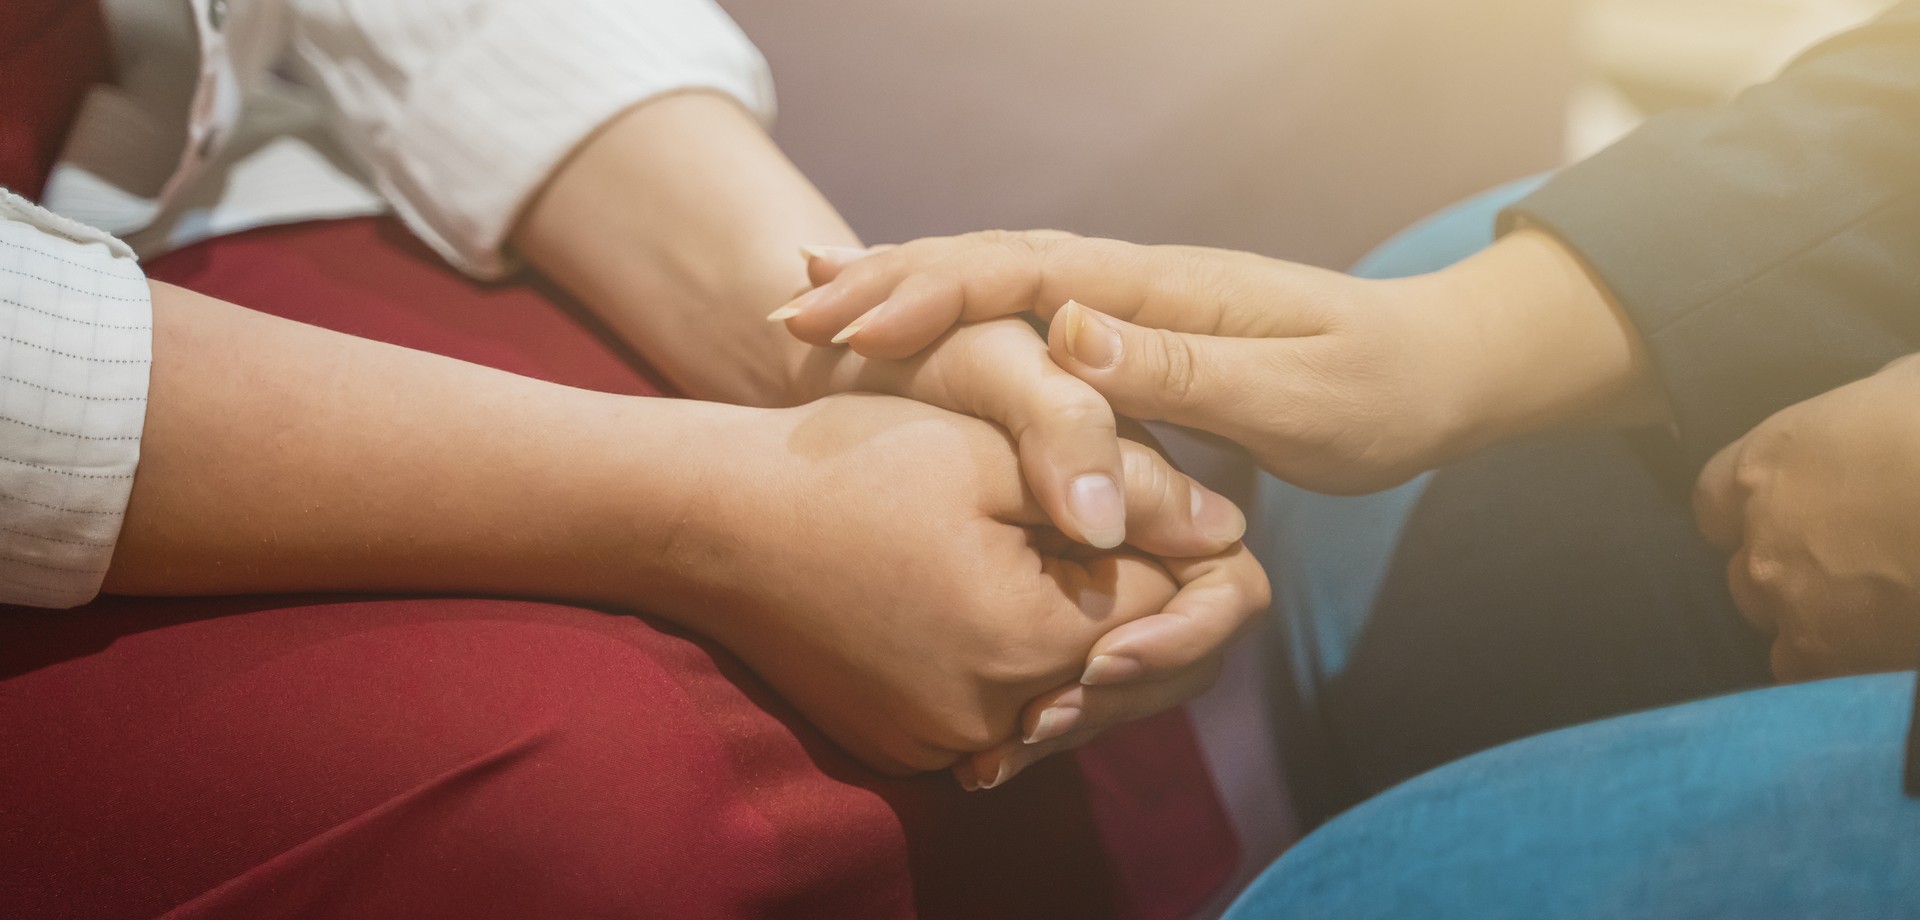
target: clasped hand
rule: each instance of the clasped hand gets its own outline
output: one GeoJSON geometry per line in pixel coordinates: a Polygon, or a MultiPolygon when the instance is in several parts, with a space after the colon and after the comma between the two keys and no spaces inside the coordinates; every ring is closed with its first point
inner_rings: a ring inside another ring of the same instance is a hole
{"type": "Polygon", "coordinates": [[[1907,669],[1920,662],[1920,361],[1909,356],[1871,377],[1782,410],[1721,452],[1709,463],[1696,485],[1695,505],[1698,522],[1710,541],[1732,553],[1727,578],[1736,604],[1749,621],[1773,636],[1772,667],[1781,680],[1800,680],[1870,671],[1907,669]]]}
{"type": "Polygon", "coordinates": [[[741,657],[837,742],[867,763],[897,773],[952,768],[969,788],[995,786],[1048,754],[1085,742],[1105,727],[1178,705],[1213,682],[1221,647],[1268,603],[1266,581],[1236,532],[1211,535],[1194,523],[1224,499],[1191,482],[1151,450],[1131,442],[1116,442],[1129,546],[1102,551],[1071,541],[1054,529],[1021,476],[1008,434],[993,425],[911,401],[878,395],[842,395],[786,410],[753,410],[724,437],[746,475],[717,478],[666,553],[693,589],[682,605],[733,612],[702,627],[741,657]]]}

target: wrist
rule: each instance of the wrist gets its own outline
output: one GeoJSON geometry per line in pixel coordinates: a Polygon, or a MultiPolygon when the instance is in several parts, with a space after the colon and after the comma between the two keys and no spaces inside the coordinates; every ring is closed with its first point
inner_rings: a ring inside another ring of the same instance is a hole
{"type": "Polygon", "coordinates": [[[1396,282],[1422,304],[1413,311],[1441,345],[1440,392],[1450,405],[1452,456],[1524,434],[1588,425],[1631,425],[1655,423],[1666,417],[1664,403],[1647,349],[1636,327],[1597,278],[1566,245],[1542,230],[1524,229],[1507,236],[1479,254],[1433,275],[1396,282]]]}
{"type": "Polygon", "coordinates": [[[752,576],[764,566],[765,547],[756,536],[783,530],[781,504],[772,498],[784,488],[785,478],[761,461],[778,455],[777,433],[785,428],[783,411],[686,400],[626,399],[606,428],[613,457],[597,466],[592,525],[582,528],[576,551],[621,576],[613,580],[618,605],[646,611],[724,641],[763,603],[748,600],[759,580],[752,576]]]}
{"type": "Polygon", "coordinates": [[[786,405],[803,401],[795,391],[800,342],[763,318],[808,284],[801,245],[856,245],[850,229],[747,114],[728,98],[697,92],[665,97],[632,108],[586,141],[533,199],[514,230],[513,244],[537,268],[572,293],[688,396],[745,404],[786,405]]]}

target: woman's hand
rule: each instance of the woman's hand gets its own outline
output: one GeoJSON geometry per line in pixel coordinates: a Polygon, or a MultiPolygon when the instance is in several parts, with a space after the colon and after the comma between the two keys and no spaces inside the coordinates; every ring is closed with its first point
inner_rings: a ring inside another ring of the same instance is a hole
{"type": "Polygon", "coordinates": [[[1384,488],[1502,437],[1587,420],[1645,420],[1658,417],[1658,405],[1638,336],[1573,255],[1545,233],[1522,230],[1451,270],[1419,278],[1371,281],[1243,253],[1076,238],[1063,233],[989,233],[918,241],[868,254],[839,252],[813,261],[814,287],[780,312],[793,334],[816,345],[844,342],[861,355],[890,360],[914,354],[958,325],[1027,311],[1053,321],[1048,342],[1056,365],[1098,391],[1121,415],[1165,420],[1219,434],[1244,445],[1276,476],[1322,491],[1355,492],[1384,488]]]}
{"type": "Polygon", "coordinates": [[[846,395],[795,409],[753,413],[733,433],[732,462],[715,471],[669,552],[694,589],[674,609],[737,653],[833,738],[866,762],[899,773],[942,768],[1033,732],[1046,706],[1027,707],[1037,697],[1079,704],[1079,716],[1051,720],[1058,731],[1028,757],[1084,741],[1106,725],[1178,704],[1210,684],[1220,650],[1268,601],[1262,571],[1237,543],[1207,538],[1188,519],[1195,503],[1216,500],[1145,448],[1123,441],[1122,476],[1133,547],[1111,552],[1090,551],[1055,532],[1022,480],[1008,435],[991,425],[906,400],[846,395]],[[1147,554],[1172,550],[1198,559],[1168,563],[1147,554]]]}
{"type": "Polygon", "coordinates": [[[1780,680],[1795,680],[1912,667],[1920,658],[1920,412],[1920,360],[1907,357],[1874,376],[1781,411],[1717,455],[1700,476],[1694,497],[1698,523],[1709,540],[1732,553],[1727,579],[1737,606],[1755,625],[1773,634],[1772,665],[1780,680]]]}
{"type": "MultiPolygon", "coordinates": [[[[922,353],[902,360],[872,360],[840,349],[810,350],[809,362],[800,374],[808,392],[823,394],[869,392],[897,395],[999,424],[1012,433],[1026,481],[1053,524],[1076,541],[1098,548],[1113,548],[1126,542],[1129,530],[1123,492],[1122,452],[1113,411],[1098,390],[1059,367],[1049,355],[1046,343],[1025,321],[1002,319],[949,330],[922,353]]],[[[1167,512],[1188,520],[1220,546],[1237,541],[1247,525],[1241,512],[1225,499],[1210,493],[1196,509],[1168,508],[1167,512]]],[[[1158,550],[1170,555],[1184,554],[1177,546],[1158,550]]]]}
{"type": "Polygon", "coordinates": [[[1222,502],[1140,446],[1122,443],[1121,477],[1132,548],[1097,553],[1058,534],[1023,485],[1006,433],[991,425],[903,399],[848,395],[785,411],[619,396],[565,387],[260,314],[163,284],[153,284],[154,357],[138,472],[105,586],[113,594],[186,595],[335,591],[527,597],[649,611],[727,644],[858,757],[893,771],[935,769],[1014,737],[1028,701],[1086,677],[1101,683],[1076,739],[1107,722],[1151,713],[1203,685],[1219,648],[1266,604],[1266,581],[1235,541],[1194,526],[1195,508],[1222,502]],[[1162,564],[1153,554],[1192,556],[1194,561],[1162,564]]]}

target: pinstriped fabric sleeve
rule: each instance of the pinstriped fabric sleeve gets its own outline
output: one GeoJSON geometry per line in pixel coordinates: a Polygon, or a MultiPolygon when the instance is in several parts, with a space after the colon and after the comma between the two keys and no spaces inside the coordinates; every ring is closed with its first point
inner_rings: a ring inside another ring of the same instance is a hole
{"type": "Polygon", "coordinates": [[[0,189],[0,603],[69,608],[89,601],[99,592],[127,508],[143,430],[151,354],[151,305],[148,284],[129,247],[110,236],[47,211],[0,189]]]}
{"type": "Polygon", "coordinates": [[[574,148],[619,112],[652,97],[700,88],[730,95],[766,122],[772,118],[773,88],[766,62],[726,14],[708,0],[314,0],[291,0],[291,53],[302,80],[319,88],[332,104],[335,132],[362,162],[381,194],[418,235],[458,267],[478,277],[497,277],[508,269],[501,247],[523,205],[574,148]]]}

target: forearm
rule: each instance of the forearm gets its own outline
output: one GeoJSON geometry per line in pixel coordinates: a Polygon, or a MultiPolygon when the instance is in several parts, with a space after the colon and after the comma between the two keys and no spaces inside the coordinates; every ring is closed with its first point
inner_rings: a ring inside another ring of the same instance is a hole
{"type": "Polygon", "coordinates": [[[689,460],[738,409],[614,396],[573,389],[266,316],[173,287],[153,284],[155,340],[148,413],[131,503],[105,587],[109,592],[168,595],[331,590],[468,593],[626,604],[657,598],[669,605],[681,585],[670,550],[673,535],[703,486],[694,476],[709,465],[689,460]]]}
{"type": "Polygon", "coordinates": [[[1412,333],[1440,346],[1453,386],[1443,387],[1460,424],[1453,456],[1520,435],[1571,427],[1646,425],[1663,421],[1668,410],[1641,334],[1597,279],[1565,245],[1543,231],[1521,229],[1476,256],[1433,275],[1383,282],[1407,308],[1412,333]]]}
{"type": "Polygon", "coordinates": [[[689,396],[757,405],[793,404],[822,394],[800,384],[809,349],[763,317],[808,284],[799,248],[804,245],[857,245],[851,230],[746,112],[729,99],[709,93],[689,93],[651,101],[623,114],[586,142],[538,195],[516,227],[512,242],[536,267],[573,293],[689,396]]]}

